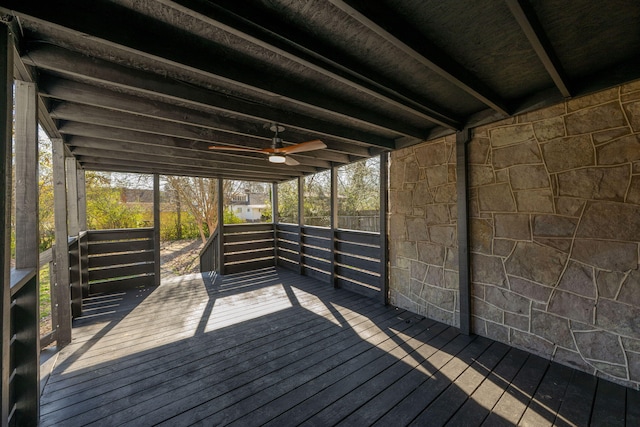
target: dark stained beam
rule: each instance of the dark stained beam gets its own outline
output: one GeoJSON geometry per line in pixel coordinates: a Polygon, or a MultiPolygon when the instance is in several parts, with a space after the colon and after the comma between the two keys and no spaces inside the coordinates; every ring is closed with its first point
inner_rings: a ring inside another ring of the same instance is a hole
{"type": "Polygon", "coordinates": [[[327,114],[374,128],[380,131],[390,131],[409,136],[425,137],[425,131],[399,119],[338,98],[291,78],[282,78],[282,73],[268,75],[265,67],[248,61],[233,51],[179,28],[132,11],[126,7],[103,1],[94,1],[89,5],[83,1],[68,1],[65,8],[53,3],[19,0],[9,0],[7,6],[15,14],[21,18],[42,25],[53,25],[58,30],[62,30],[75,37],[91,37],[92,43],[122,50],[170,66],[177,66],[208,79],[214,79],[223,86],[247,89],[264,97],[275,98],[292,105],[311,109],[321,114],[327,114]],[[211,60],[211,58],[224,58],[224,60],[211,60]]]}
{"type": "MultiPolygon", "coordinates": [[[[83,158],[92,157],[103,159],[122,160],[130,160],[134,159],[142,163],[153,163],[170,166],[193,167],[204,169],[211,169],[213,173],[222,171],[227,172],[233,171],[237,174],[258,175],[273,175],[277,177],[288,176],[300,176],[304,174],[285,165],[278,167],[274,166],[270,168],[266,167],[262,168],[250,167],[234,164],[227,164],[202,160],[175,158],[169,156],[157,155],[148,155],[134,156],[129,152],[122,152],[106,149],[98,149],[82,147],[70,147],[70,151],[74,156],[83,158]]],[[[267,160],[264,165],[268,165],[267,160]]]]}
{"type": "MultiPolygon", "coordinates": [[[[264,140],[270,140],[274,136],[268,123],[257,123],[210,113],[143,98],[118,92],[84,83],[43,75],[38,80],[38,85],[41,95],[58,100],[69,101],[73,103],[105,108],[126,113],[130,113],[152,118],[156,118],[172,122],[198,126],[229,133],[236,137],[258,138],[264,140]]],[[[323,137],[323,141],[327,146],[328,150],[364,158],[369,157],[368,147],[340,140],[323,137]]],[[[287,129],[281,136],[285,145],[302,142],[318,138],[314,133],[305,133],[292,129],[287,129]]]]}
{"type": "MultiPolygon", "coordinates": [[[[50,113],[52,117],[57,119],[143,132],[153,134],[192,140],[196,142],[198,148],[205,148],[210,144],[258,148],[266,148],[271,145],[271,141],[217,131],[213,129],[166,121],[161,121],[142,116],[90,106],[69,103],[55,104],[50,113]]],[[[324,160],[341,163],[350,163],[347,155],[333,152],[329,150],[319,150],[299,155],[305,157],[312,157],[324,160]]]]}
{"type": "Polygon", "coordinates": [[[533,48],[563,97],[568,98],[572,96],[568,79],[561,64],[536,15],[535,12],[527,0],[506,0],[508,7],[522,29],[533,48]]]}
{"type": "MultiPolygon", "coordinates": [[[[237,169],[239,166],[265,172],[271,170],[266,157],[229,156],[215,152],[168,147],[137,143],[117,141],[79,136],[71,136],[64,139],[71,152],[76,148],[95,150],[108,150],[128,154],[130,159],[134,156],[162,156],[187,162],[198,160],[209,162],[210,167],[237,169]]],[[[289,166],[290,171],[302,174],[316,172],[317,168],[303,165],[289,166]]]]}
{"type": "MultiPolygon", "coordinates": [[[[406,30],[390,23],[387,16],[380,14],[374,17],[368,15],[371,11],[363,12],[361,4],[354,0],[329,0],[332,4],[370,29],[393,45],[401,51],[491,108],[506,116],[511,113],[505,101],[496,93],[482,82],[474,75],[451,58],[444,52],[426,40],[417,38],[408,33],[412,30],[406,30]]],[[[371,6],[376,6],[378,2],[369,2],[371,6]]]]}
{"type": "MultiPolygon", "coordinates": [[[[208,158],[215,153],[204,149],[201,143],[167,136],[150,134],[145,132],[87,124],[75,122],[64,122],[59,125],[60,133],[67,136],[71,135],[113,141],[123,142],[129,144],[143,144],[161,149],[168,148],[176,148],[193,152],[199,154],[204,158],[208,158]]],[[[249,154],[245,155],[235,154],[231,152],[227,153],[220,152],[214,154],[217,160],[235,163],[244,162],[249,165],[262,165],[263,160],[263,156],[259,154],[249,154]]],[[[329,162],[311,157],[291,156],[302,163],[305,166],[310,166],[317,168],[328,169],[331,165],[329,162]]]]}
{"type": "Polygon", "coordinates": [[[158,0],[167,5],[208,24],[221,29],[240,38],[277,54],[357,90],[365,93],[395,107],[450,129],[455,129],[461,127],[461,122],[450,113],[426,100],[417,100],[415,94],[411,94],[405,89],[391,82],[380,83],[380,77],[367,74],[366,68],[347,67],[343,65],[344,59],[337,57],[335,50],[327,47],[309,45],[310,38],[290,28],[287,35],[278,33],[283,30],[283,24],[268,18],[256,7],[249,8],[236,1],[218,3],[226,3],[224,7],[218,4],[196,0],[158,0]],[[228,8],[237,7],[235,12],[228,8]]]}
{"type": "Polygon", "coordinates": [[[114,163],[104,159],[96,159],[89,158],[85,159],[79,159],[79,163],[84,170],[90,170],[108,172],[134,173],[149,174],[157,173],[163,175],[167,175],[229,179],[260,182],[276,182],[285,181],[296,177],[290,177],[280,180],[275,180],[268,177],[264,177],[258,176],[248,177],[244,175],[236,175],[232,173],[213,173],[209,170],[204,170],[197,168],[186,168],[172,167],[154,164],[145,165],[135,162],[128,163],[116,162],[114,163]]]}
{"type": "Polygon", "coordinates": [[[106,61],[89,57],[64,49],[49,45],[38,44],[33,46],[22,58],[24,62],[42,69],[73,77],[84,79],[108,86],[162,97],[175,102],[189,104],[196,108],[223,111],[229,115],[267,123],[274,122],[280,123],[289,129],[296,129],[302,132],[311,132],[316,134],[318,138],[328,137],[341,139],[345,141],[358,142],[390,149],[395,148],[393,140],[370,132],[366,132],[349,127],[270,106],[262,105],[184,83],[148,72],[128,68],[106,61]]]}

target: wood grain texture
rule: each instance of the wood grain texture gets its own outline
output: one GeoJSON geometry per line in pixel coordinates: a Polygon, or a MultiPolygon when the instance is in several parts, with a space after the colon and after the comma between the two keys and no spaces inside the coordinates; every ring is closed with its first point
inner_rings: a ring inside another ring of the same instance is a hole
{"type": "Polygon", "coordinates": [[[124,426],[171,425],[376,425],[511,425],[543,420],[546,424],[581,425],[623,417],[634,421],[638,393],[482,337],[461,335],[455,328],[382,304],[377,301],[286,270],[272,267],[238,274],[204,276],[197,274],[164,281],[159,287],[104,294],[85,300],[84,317],[75,321],[74,342],[62,351],[42,397],[41,425],[120,425],[124,426]],[[580,406],[582,411],[566,410],[565,404],[580,406]],[[596,395],[597,406],[590,420],[591,405],[596,395]],[[612,414],[627,402],[627,410],[612,414]],[[611,405],[607,396],[617,399],[611,405]]]}

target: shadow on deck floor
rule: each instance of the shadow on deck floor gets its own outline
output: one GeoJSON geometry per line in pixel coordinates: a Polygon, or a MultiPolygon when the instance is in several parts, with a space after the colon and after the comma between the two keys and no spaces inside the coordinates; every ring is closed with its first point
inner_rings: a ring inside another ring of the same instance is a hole
{"type": "Polygon", "coordinates": [[[215,278],[193,275],[164,281],[160,287],[94,297],[86,302],[83,317],[74,322],[74,341],[58,354],[55,366],[42,394],[41,425],[83,426],[212,425],[354,425],[490,426],[501,425],[640,425],[640,393],[554,363],[482,337],[460,335],[456,329],[377,302],[284,270],[268,269],[215,278]]]}

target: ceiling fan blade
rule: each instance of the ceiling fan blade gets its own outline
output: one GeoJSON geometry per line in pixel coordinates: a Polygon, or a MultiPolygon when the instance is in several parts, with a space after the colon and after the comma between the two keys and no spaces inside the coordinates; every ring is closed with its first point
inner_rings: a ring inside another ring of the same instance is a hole
{"type": "Polygon", "coordinates": [[[301,163],[292,158],[287,156],[285,162],[286,165],[292,166],[296,166],[300,164],[301,163]]]}
{"type": "Polygon", "coordinates": [[[278,150],[281,153],[289,154],[296,153],[311,151],[326,148],[326,144],[325,144],[320,140],[312,140],[309,141],[284,147],[278,150]]]}
{"type": "Polygon", "coordinates": [[[246,147],[221,146],[209,146],[208,148],[211,150],[231,151],[252,152],[264,152],[264,150],[256,148],[246,147]]]}

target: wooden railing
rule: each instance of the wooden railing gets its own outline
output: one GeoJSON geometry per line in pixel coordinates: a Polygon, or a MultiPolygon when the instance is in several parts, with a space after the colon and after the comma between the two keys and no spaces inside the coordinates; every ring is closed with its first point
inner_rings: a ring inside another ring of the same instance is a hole
{"type": "Polygon", "coordinates": [[[326,227],[304,226],[278,223],[278,224],[254,224],[224,225],[224,236],[214,233],[200,253],[201,272],[210,271],[220,271],[218,249],[220,245],[218,239],[223,238],[224,256],[224,273],[228,274],[262,268],[276,264],[327,283],[375,298],[379,297],[384,284],[381,272],[383,259],[380,233],[324,228],[326,227]]]}
{"type": "Polygon", "coordinates": [[[375,298],[381,291],[383,284],[381,274],[381,263],[383,259],[381,247],[381,235],[377,233],[338,229],[334,230],[327,228],[308,226],[299,226],[288,224],[276,224],[278,265],[315,278],[328,283],[333,279],[335,286],[343,288],[375,298]]]}
{"type": "Polygon", "coordinates": [[[38,271],[34,268],[29,269],[11,269],[10,296],[11,300],[10,309],[10,344],[9,349],[10,355],[9,378],[9,410],[8,425],[37,425],[38,420],[32,415],[38,413],[39,367],[39,313],[37,312],[39,291],[38,286],[38,271]]]}
{"type": "Polygon", "coordinates": [[[154,285],[155,279],[154,228],[139,228],[135,229],[101,230],[88,231],[87,258],[88,271],[86,295],[154,285]]]}
{"type": "Polygon", "coordinates": [[[274,228],[273,224],[257,223],[259,224],[242,224],[224,225],[224,270],[225,274],[229,274],[247,271],[266,267],[270,266],[274,266],[274,228]]]}
{"type": "Polygon", "coordinates": [[[219,228],[216,228],[212,234],[209,237],[199,254],[200,264],[200,273],[209,272],[220,272],[219,259],[220,261],[219,252],[219,228]]]}

